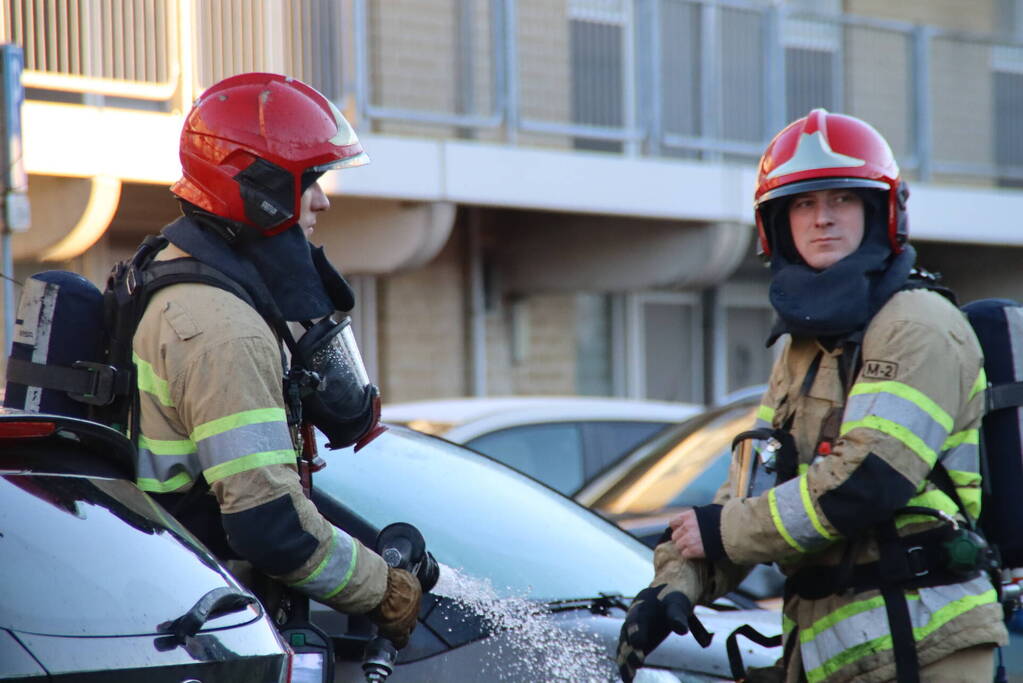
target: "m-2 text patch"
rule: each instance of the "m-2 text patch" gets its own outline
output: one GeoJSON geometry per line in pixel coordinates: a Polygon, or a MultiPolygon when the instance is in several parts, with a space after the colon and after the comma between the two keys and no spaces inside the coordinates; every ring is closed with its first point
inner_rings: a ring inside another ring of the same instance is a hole
{"type": "Polygon", "coordinates": [[[888,380],[894,379],[897,375],[898,371],[898,364],[893,362],[874,360],[867,360],[863,362],[862,372],[862,376],[869,379],[888,380]]]}

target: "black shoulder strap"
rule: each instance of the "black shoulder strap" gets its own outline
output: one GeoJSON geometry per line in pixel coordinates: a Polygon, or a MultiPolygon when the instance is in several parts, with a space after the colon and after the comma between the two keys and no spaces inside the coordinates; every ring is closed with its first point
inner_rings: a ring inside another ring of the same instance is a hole
{"type": "Polygon", "coordinates": [[[958,308],[958,299],[954,291],[943,285],[939,284],[940,274],[930,272],[922,268],[913,268],[907,281],[898,291],[907,291],[919,289],[923,289],[935,292],[942,295],[958,308]]]}
{"type": "Polygon", "coordinates": [[[146,238],[130,260],[118,263],[111,272],[104,295],[105,324],[109,334],[108,362],[125,381],[120,382],[124,392],[108,410],[106,422],[124,428],[131,419],[129,430],[132,440],[137,440],[138,427],[139,400],[132,363],[132,343],[136,329],[153,295],[164,287],[181,283],[201,283],[220,288],[233,294],[254,308],[252,299],[243,287],[216,269],[191,258],[182,258],[156,262],[155,256],[170,243],[165,237],[151,235],[146,238]]]}
{"type": "Polygon", "coordinates": [[[1005,408],[1023,406],[1023,382],[1015,382],[989,386],[986,391],[985,404],[985,413],[988,413],[1005,408]]]}

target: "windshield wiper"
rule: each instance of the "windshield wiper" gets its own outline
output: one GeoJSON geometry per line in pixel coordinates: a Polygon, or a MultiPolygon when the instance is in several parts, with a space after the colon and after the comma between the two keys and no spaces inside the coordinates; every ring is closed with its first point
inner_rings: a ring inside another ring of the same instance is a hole
{"type": "Polygon", "coordinates": [[[252,604],[258,604],[256,598],[229,587],[219,587],[208,592],[197,601],[186,613],[174,620],[160,624],[157,628],[158,632],[169,634],[169,639],[179,644],[185,644],[187,638],[194,637],[209,619],[227,614],[238,612],[243,610],[252,604]]]}
{"type": "Polygon", "coordinates": [[[629,606],[621,593],[605,593],[601,592],[598,597],[550,601],[547,605],[551,612],[559,612],[586,609],[594,614],[606,616],[610,613],[611,608],[618,608],[627,611],[629,606]]]}

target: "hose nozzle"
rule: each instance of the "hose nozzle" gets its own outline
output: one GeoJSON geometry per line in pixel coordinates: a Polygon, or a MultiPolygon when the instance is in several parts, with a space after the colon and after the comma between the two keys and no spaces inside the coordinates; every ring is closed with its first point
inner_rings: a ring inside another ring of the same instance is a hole
{"type": "Polygon", "coordinates": [[[376,550],[389,566],[407,570],[417,577],[420,583],[423,593],[429,592],[436,584],[439,577],[439,566],[433,555],[426,550],[425,541],[421,533],[414,525],[398,522],[389,525],[380,531],[376,541],[376,550]]]}
{"type": "Polygon", "coordinates": [[[389,639],[378,636],[367,643],[364,655],[362,666],[367,683],[383,683],[392,674],[397,653],[393,644],[389,639]]]}

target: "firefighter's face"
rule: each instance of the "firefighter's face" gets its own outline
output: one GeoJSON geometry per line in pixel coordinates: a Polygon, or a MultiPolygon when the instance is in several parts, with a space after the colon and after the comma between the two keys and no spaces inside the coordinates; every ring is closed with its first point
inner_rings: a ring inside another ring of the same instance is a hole
{"type": "Polygon", "coordinates": [[[793,242],[800,255],[809,266],[817,270],[823,270],[855,251],[861,244],[864,234],[864,208],[862,199],[853,191],[845,189],[829,189],[803,193],[795,196],[789,204],[788,214],[793,242]]]}
{"type": "Polygon", "coordinates": [[[330,208],[330,202],[317,181],[310,185],[301,196],[299,224],[304,231],[307,239],[311,237],[317,220],[317,214],[330,208]]]}

